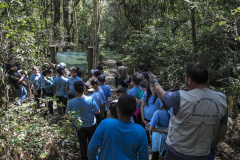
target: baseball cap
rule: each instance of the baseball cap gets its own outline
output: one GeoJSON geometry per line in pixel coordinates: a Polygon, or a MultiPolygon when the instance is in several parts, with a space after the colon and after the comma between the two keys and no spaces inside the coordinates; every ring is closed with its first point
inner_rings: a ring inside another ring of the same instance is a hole
{"type": "Polygon", "coordinates": [[[98,81],[101,82],[105,82],[105,76],[104,75],[100,75],[99,77],[98,75],[98,81]]]}
{"type": "Polygon", "coordinates": [[[90,83],[85,83],[86,89],[87,91],[91,92],[95,91],[94,90],[91,85],[90,83]]]}
{"type": "Polygon", "coordinates": [[[59,68],[65,69],[66,68],[66,64],[62,62],[56,66],[59,68]]]}
{"type": "Polygon", "coordinates": [[[127,88],[123,87],[119,88],[116,92],[118,93],[119,92],[124,92],[122,93],[127,94],[128,90],[127,92],[127,88]]]}

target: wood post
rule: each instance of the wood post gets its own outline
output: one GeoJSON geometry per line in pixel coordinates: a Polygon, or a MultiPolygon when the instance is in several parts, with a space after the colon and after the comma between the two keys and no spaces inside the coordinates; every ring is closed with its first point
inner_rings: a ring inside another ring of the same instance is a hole
{"type": "Polygon", "coordinates": [[[50,54],[51,61],[51,65],[50,65],[52,68],[54,73],[56,73],[57,59],[57,47],[55,46],[49,46],[50,54]]]}
{"type": "Polygon", "coordinates": [[[89,79],[91,76],[91,69],[93,69],[93,46],[88,46],[87,61],[88,75],[89,79]]]}

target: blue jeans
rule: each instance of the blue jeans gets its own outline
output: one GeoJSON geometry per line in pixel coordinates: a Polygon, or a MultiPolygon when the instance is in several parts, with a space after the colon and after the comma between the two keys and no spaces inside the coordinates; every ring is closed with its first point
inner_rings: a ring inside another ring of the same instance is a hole
{"type": "Polygon", "coordinates": [[[15,89],[16,95],[18,98],[19,96],[19,99],[22,106],[23,101],[27,95],[27,91],[24,86],[20,87],[19,89],[15,89]]]}
{"type": "Polygon", "coordinates": [[[178,152],[169,146],[167,145],[166,153],[164,157],[164,160],[208,160],[208,155],[204,156],[191,156],[182,154],[178,152]]]}

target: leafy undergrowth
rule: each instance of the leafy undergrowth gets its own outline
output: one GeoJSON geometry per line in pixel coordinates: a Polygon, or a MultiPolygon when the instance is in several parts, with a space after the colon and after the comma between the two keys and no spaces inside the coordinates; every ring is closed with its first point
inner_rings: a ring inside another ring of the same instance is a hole
{"type": "Polygon", "coordinates": [[[0,107],[0,159],[79,159],[80,153],[79,154],[78,140],[74,130],[72,126],[72,122],[68,120],[62,116],[51,116],[47,113],[46,108],[35,110],[32,106],[28,104],[24,104],[23,106],[17,106],[13,105],[9,107],[8,111],[3,111],[0,107]]]}

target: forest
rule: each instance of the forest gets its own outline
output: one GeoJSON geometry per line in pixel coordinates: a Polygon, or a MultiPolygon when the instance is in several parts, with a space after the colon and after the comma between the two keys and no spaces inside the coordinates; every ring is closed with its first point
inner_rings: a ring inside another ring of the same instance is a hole
{"type": "MultiPolygon", "coordinates": [[[[5,64],[10,55],[14,55],[25,71],[30,75],[32,65],[40,66],[46,62],[52,61],[49,47],[54,46],[59,51],[70,51],[87,52],[89,46],[93,46],[93,52],[95,56],[94,65],[107,60],[109,54],[123,61],[131,74],[135,65],[141,62],[147,65],[148,69],[157,76],[164,89],[168,90],[176,86],[180,87],[184,86],[183,74],[189,62],[197,61],[206,66],[209,72],[209,87],[226,95],[228,104],[228,131],[222,146],[220,146],[219,155],[220,159],[239,159],[240,143],[239,137],[240,129],[240,29],[240,0],[137,0],[18,0],[0,0],[0,88],[0,96],[0,159],[77,159],[79,154],[70,125],[72,121],[61,119],[56,123],[51,121],[47,118],[43,118],[42,113],[37,112],[32,108],[11,107],[11,92],[7,77],[5,64]]],[[[52,99],[43,99],[43,101],[52,101],[52,99]]]]}

